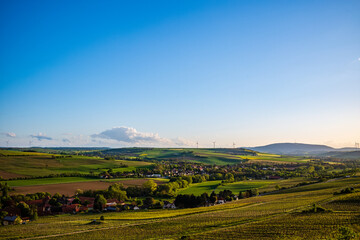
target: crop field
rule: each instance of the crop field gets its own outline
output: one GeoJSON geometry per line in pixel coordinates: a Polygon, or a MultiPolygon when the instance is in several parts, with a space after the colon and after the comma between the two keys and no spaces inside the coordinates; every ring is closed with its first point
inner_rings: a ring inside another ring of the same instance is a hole
{"type": "MultiPolygon", "coordinates": [[[[128,178],[105,180],[80,178],[80,177],[66,177],[62,178],[56,179],[50,182],[51,178],[42,179],[38,179],[20,180],[8,181],[8,184],[13,187],[15,191],[10,194],[23,194],[41,192],[48,192],[52,194],[58,193],[70,196],[74,195],[77,189],[86,190],[102,190],[107,188],[111,185],[115,183],[122,183],[125,187],[132,186],[140,186],[144,183],[150,179],[144,178],[128,178]],[[35,181],[40,180],[42,185],[35,181]],[[15,187],[11,185],[15,181],[15,187]]],[[[167,179],[152,179],[158,184],[162,184],[167,182],[167,179]]]]}
{"type": "Polygon", "coordinates": [[[113,160],[106,160],[101,158],[95,157],[79,156],[75,155],[69,156],[64,156],[42,153],[24,152],[14,151],[0,150],[0,173],[6,173],[1,176],[5,179],[7,175],[11,177],[30,176],[46,176],[51,174],[68,173],[80,173],[89,174],[90,171],[97,173],[101,172],[110,168],[112,168],[116,171],[131,171],[141,167],[151,167],[152,163],[141,161],[113,160]],[[129,167],[121,167],[122,164],[125,164],[129,167]]]}
{"type": "MultiPolygon", "coordinates": [[[[302,213],[302,211],[310,208],[313,203],[325,205],[335,201],[347,199],[348,197],[333,195],[333,193],[345,187],[353,186],[359,183],[360,177],[352,177],[284,190],[275,194],[249,198],[210,207],[205,207],[186,209],[126,211],[115,213],[103,213],[99,214],[85,213],[73,215],[48,216],[26,225],[16,225],[3,227],[0,232],[0,239],[31,239],[35,237],[42,237],[48,239],[179,239],[186,236],[190,239],[327,239],[336,238],[339,233],[338,229],[342,226],[347,227],[355,232],[360,233],[359,209],[353,208],[345,208],[334,211],[311,213],[302,213]],[[94,225],[88,223],[93,219],[98,219],[102,214],[105,219],[103,223],[94,225]]],[[[344,200],[341,204],[355,205],[344,200]]],[[[350,194],[349,197],[357,197],[357,194],[350,194]]]]}
{"type": "Polygon", "coordinates": [[[251,160],[251,162],[257,162],[261,161],[262,162],[271,162],[290,163],[303,163],[311,160],[312,159],[302,157],[290,156],[283,156],[274,154],[258,153],[258,156],[242,156],[243,158],[251,160]]]}

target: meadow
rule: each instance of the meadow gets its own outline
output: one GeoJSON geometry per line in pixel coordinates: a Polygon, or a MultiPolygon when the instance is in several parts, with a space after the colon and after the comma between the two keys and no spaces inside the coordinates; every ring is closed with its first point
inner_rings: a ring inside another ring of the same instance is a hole
{"type": "Polygon", "coordinates": [[[220,180],[192,184],[188,187],[179,191],[179,194],[193,194],[198,196],[205,192],[209,194],[213,191],[217,193],[224,190],[230,190],[237,195],[240,191],[244,191],[256,188],[259,190],[259,193],[262,193],[276,190],[275,186],[278,185],[281,187],[287,188],[292,187],[300,183],[305,181],[305,178],[297,178],[288,179],[272,180],[248,180],[231,183],[224,183],[220,180]]]}
{"type": "Polygon", "coordinates": [[[357,198],[356,193],[345,196],[333,195],[334,192],[349,186],[358,186],[360,177],[351,177],[278,191],[278,193],[243,199],[215,206],[186,209],[126,211],[115,213],[84,213],[73,215],[65,215],[42,217],[37,221],[24,225],[18,225],[2,227],[0,233],[0,239],[34,239],[38,237],[51,239],[178,239],[182,238],[193,239],[334,239],[338,237],[340,227],[345,226],[355,232],[360,233],[359,209],[354,201],[343,201],[349,198],[357,198]],[[339,204],[348,205],[349,207],[331,211],[312,213],[302,213],[302,211],[310,208],[314,203],[331,208],[331,204],[339,204]],[[93,218],[98,220],[100,216],[104,216],[105,220],[99,224],[89,224],[93,218]]]}
{"type": "Polygon", "coordinates": [[[111,168],[116,172],[127,171],[132,171],[138,168],[150,167],[154,164],[148,162],[140,161],[117,160],[113,159],[108,160],[103,158],[86,156],[76,155],[64,155],[41,153],[0,150],[0,176],[9,176],[13,178],[17,177],[38,176],[47,176],[52,174],[71,173],[89,174],[91,172],[96,173],[100,173],[111,168]],[[128,167],[121,167],[125,165],[128,167]]]}

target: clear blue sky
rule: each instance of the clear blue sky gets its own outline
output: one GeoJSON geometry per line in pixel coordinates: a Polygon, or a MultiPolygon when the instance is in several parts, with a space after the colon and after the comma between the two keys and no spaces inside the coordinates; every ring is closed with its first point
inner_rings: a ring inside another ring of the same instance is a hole
{"type": "Polygon", "coordinates": [[[197,140],[200,146],[207,147],[215,140],[220,147],[230,147],[234,141],[237,146],[252,146],[278,142],[300,142],[326,144],[336,147],[351,146],[360,140],[360,1],[303,0],[281,1],[236,0],[232,1],[191,0],[187,1],[53,1],[1,0],[0,8],[0,146],[28,146],[30,140],[34,146],[193,146],[197,140]]]}

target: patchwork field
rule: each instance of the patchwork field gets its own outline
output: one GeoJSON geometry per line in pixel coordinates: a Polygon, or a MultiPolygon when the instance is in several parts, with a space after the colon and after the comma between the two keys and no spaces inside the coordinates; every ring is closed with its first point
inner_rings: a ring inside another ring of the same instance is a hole
{"type": "MultiPolygon", "coordinates": [[[[0,239],[34,239],[38,237],[49,239],[178,239],[182,238],[195,239],[330,239],[339,237],[339,227],[346,227],[356,233],[360,233],[359,209],[355,208],[340,209],[330,212],[302,213],[302,210],[310,209],[313,203],[326,206],[345,197],[332,194],[345,187],[354,186],[360,182],[360,177],[346,178],[289,189],[270,195],[249,198],[211,207],[206,207],[187,209],[126,211],[115,213],[64,215],[44,217],[35,222],[25,225],[19,225],[9,226],[0,230],[0,239]],[[89,224],[92,219],[97,219],[103,214],[105,222],[95,225],[89,224]]],[[[343,204],[354,207],[355,203],[343,202],[343,204]]]]}

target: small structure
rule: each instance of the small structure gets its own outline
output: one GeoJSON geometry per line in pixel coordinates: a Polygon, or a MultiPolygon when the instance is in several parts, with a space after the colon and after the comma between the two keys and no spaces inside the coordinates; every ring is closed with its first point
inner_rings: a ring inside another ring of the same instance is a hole
{"type": "Polygon", "coordinates": [[[70,205],[63,205],[62,208],[62,212],[65,213],[71,213],[75,214],[75,213],[79,212],[80,208],[80,205],[78,204],[74,204],[70,205]]]}
{"type": "Polygon", "coordinates": [[[171,203],[167,201],[164,201],[163,209],[175,209],[176,207],[175,203],[173,203],[175,202],[171,203]]]}
{"type": "Polygon", "coordinates": [[[4,226],[9,225],[20,224],[22,223],[22,219],[18,216],[17,215],[13,216],[8,216],[4,217],[3,221],[3,225],[6,225],[4,226]]]}

